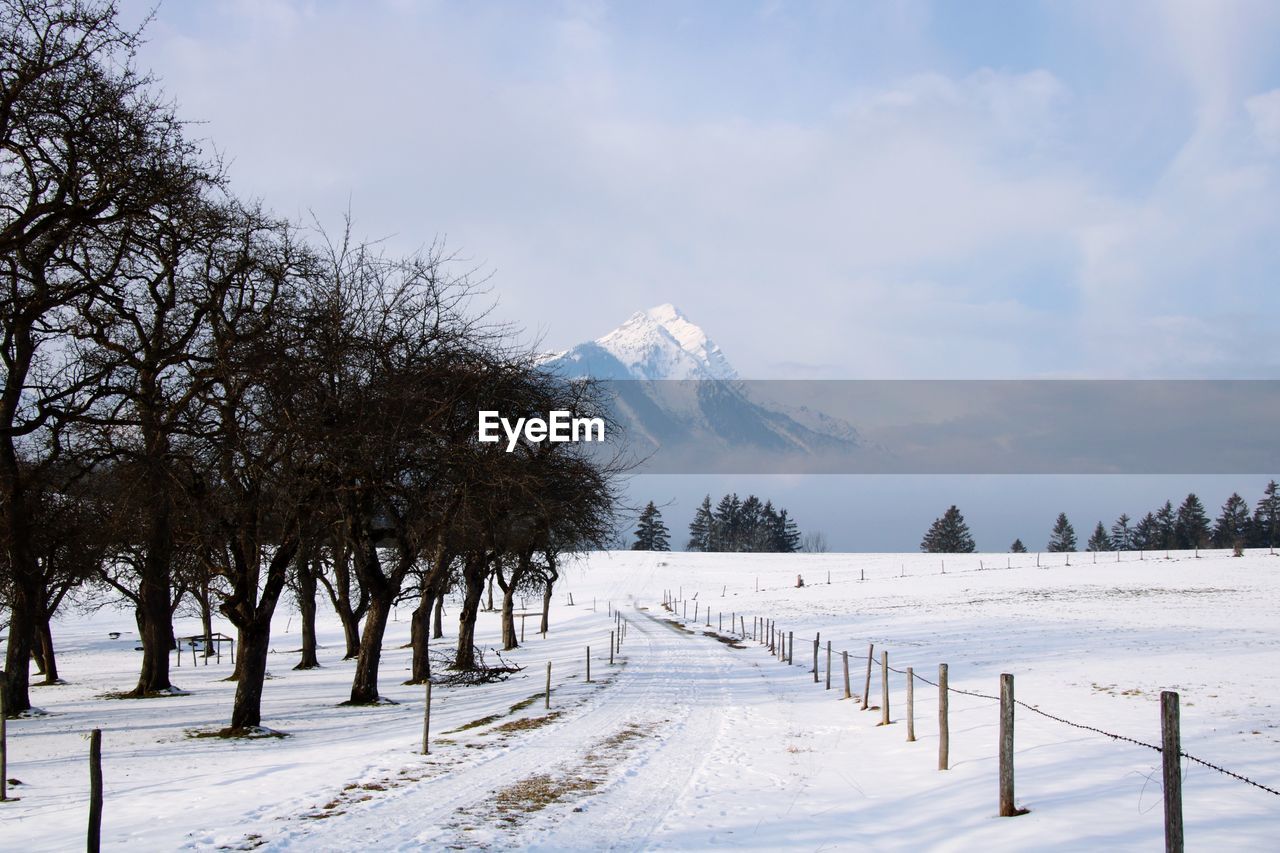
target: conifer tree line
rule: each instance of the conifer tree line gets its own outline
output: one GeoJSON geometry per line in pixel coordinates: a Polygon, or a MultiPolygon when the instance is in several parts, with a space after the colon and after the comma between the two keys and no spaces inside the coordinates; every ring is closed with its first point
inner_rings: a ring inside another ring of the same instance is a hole
{"type": "Polygon", "coordinates": [[[752,494],[742,499],[736,493],[725,495],[713,508],[709,494],[698,507],[689,526],[689,539],[685,550],[705,552],[763,552],[790,553],[800,550],[801,535],[794,519],[790,517],[786,509],[775,509],[770,500],[762,501],[752,494]]]}
{"type": "MultiPolygon", "coordinates": [[[[1251,511],[1248,501],[1238,493],[1232,493],[1220,508],[1216,519],[1211,520],[1200,497],[1190,492],[1177,508],[1169,501],[1135,521],[1126,513],[1119,516],[1108,529],[1101,520],[1097,522],[1086,542],[1086,551],[1190,550],[1197,548],[1273,548],[1280,544],[1280,484],[1271,479],[1251,511]]],[[[921,551],[937,553],[968,553],[975,550],[974,541],[959,510],[953,504],[942,516],[933,522],[921,544],[921,551]]],[[[1079,548],[1074,527],[1065,513],[1060,513],[1051,527],[1045,550],[1049,552],[1075,552],[1079,548]]],[[[1019,537],[1010,546],[1010,553],[1026,553],[1027,549],[1019,537]]]]}
{"type": "Polygon", "coordinates": [[[619,464],[565,443],[522,444],[513,452],[476,441],[476,411],[487,408],[517,417],[559,410],[608,419],[601,396],[591,382],[564,383],[538,369],[536,355],[513,345],[513,330],[486,321],[474,285],[441,244],[401,258],[354,239],[351,223],[336,237],[303,230],[236,196],[219,162],[203,154],[152,80],[130,63],[143,33],[122,29],[113,3],[86,0],[0,0],[0,358],[0,624],[8,623],[6,708],[15,714],[29,709],[33,662],[47,684],[59,681],[51,623],[59,609],[122,604],[134,613],[142,647],[138,681],[126,697],[147,697],[176,690],[169,671],[176,614],[199,616],[208,650],[213,614],[219,611],[237,631],[232,731],[259,726],[272,616],[285,594],[295,595],[302,618],[301,668],[318,665],[314,619],[321,594],[333,605],[346,635],[345,656],[356,660],[350,701],[376,703],[383,636],[394,605],[414,602],[412,682],[428,678],[427,639],[442,636],[441,603],[450,590],[462,594],[454,668],[476,668],[475,623],[486,587],[501,589],[503,646],[515,647],[514,595],[529,591],[543,598],[543,623],[563,555],[604,545],[612,534],[619,464]]]}

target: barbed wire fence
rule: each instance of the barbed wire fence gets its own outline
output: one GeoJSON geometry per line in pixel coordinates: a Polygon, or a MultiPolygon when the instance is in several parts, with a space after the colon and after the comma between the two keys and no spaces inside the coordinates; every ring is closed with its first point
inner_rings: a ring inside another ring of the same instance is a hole
{"type": "MultiPolygon", "coordinates": [[[[947,769],[949,742],[946,696],[953,694],[995,702],[1001,706],[1000,769],[1001,780],[1000,812],[1003,817],[1026,813],[1013,805],[1013,709],[1017,707],[1057,723],[1162,754],[1167,850],[1183,849],[1180,758],[1278,797],[1280,790],[1180,748],[1179,694],[1170,690],[1161,693],[1162,745],[1158,745],[1067,718],[1013,697],[1013,675],[1001,675],[1001,696],[949,686],[946,680],[947,665],[942,663],[938,682],[921,675],[909,667],[904,670],[889,665],[887,651],[881,650],[882,726],[889,721],[889,698],[888,671],[908,677],[908,740],[914,740],[913,688],[916,681],[939,689],[939,769],[947,769]]],[[[821,684],[820,671],[821,634],[811,638],[796,637],[793,631],[783,631],[773,618],[752,615],[749,631],[746,613],[730,612],[729,634],[744,641],[753,640],[785,665],[794,665],[795,641],[813,647],[813,683],[821,684]]],[[[711,605],[695,603],[692,620],[686,607],[689,601],[668,590],[663,593],[662,607],[674,617],[707,629],[712,628],[711,605]]],[[[853,698],[848,662],[856,653],[846,649],[837,649],[827,640],[825,689],[832,689],[832,656],[840,658],[844,672],[844,690],[840,698],[853,698]]],[[[869,642],[860,708],[867,711],[875,658],[875,645],[869,642]]],[[[724,633],[724,613],[716,614],[715,632],[724,633]]]]}

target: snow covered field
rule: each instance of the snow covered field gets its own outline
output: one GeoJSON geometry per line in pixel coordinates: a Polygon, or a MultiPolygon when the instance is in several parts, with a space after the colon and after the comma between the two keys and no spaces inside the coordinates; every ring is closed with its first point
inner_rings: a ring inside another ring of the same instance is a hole
{"type": "MultiPolygon", "coordinates": [[[[1158,697],[1163,688],[1181,692],[1183,750],[1277,788],[1280,780],[1280,556],[1173,553],[1171,559],[1081,555],[1048,558],[975,555],[929,555],[730,555],[601,553],[574,565],[556,592],[549,637],[534,636],[508,657],[526,668],[505,683],[435,689],[432,755],[420,756],[421,689],[407,686],[408,609],[389,629],[381,689],[397,705],[345,708],[352,664],[343,661],[337,621],[322,623],[322,670],[294,672],[299,620],[280,612],[264,701],[264,723],[291,737],[247,742],[191,738],[189,732],[225,726],[234,685],[223,681],[230,663],[192,668],[189,654],[173,677],[190,695],[141,701],[100,698],[133,685],[138,659],[131,613],[64,620],[56,634],[65,685],[35,688],[33,698],[50,716],[9,722],[9,774],[18,802],[0,804],[0,850],[49,850],[81,847],[87,809],[87,730],[103,728],[106,789],[103,844],[110,849],[521,847],[539,849],[1159,849],[1163,843],[1159,753],[1017,711],[1017,800],[1031,812],[1003,820],[996,815],[996,702],[957,694],[951,696],[951,770],[937,771],[936,689],[916,685],[916,743],[905,743],[903,678],[891,676],[891,727],[843,696],[839,651],[849,650],[855,693],[861,693],[868,642],[888,651],[891,665],[935,680],[939,662],[949,663],[951,687],[994,695],[1001,671],[1015,674],[1018,698],[1057,716],[1151,743],[1159,742],[1158,697]],[[663,589],[681,593],[702,621],[766,615],[797,636],[794,667],[784,666],[751,640],[735,646],[673,624],[660,602],[663,589]],[[809,673],[815,631],[837,651],[830,692],[809,673]],[[608,665],[609,607],[620,607],[631,625],[617,664],[608,665]],[[544,710],[541,694],[547,660],[553,661],[552,709],[544,710]],[[584,681],[585,646],[592,646],[592,684],[584,681]]],[[[1186,764],[1183,792],[1188,849],[1273,849],[1280,830],[1280,798],[1195,764],[1186,764]]],[[[478,626],[482,642],[498,641],[498,617],[486,613],[478,626]]],[[[871,705],[879,705],[879,672],[872,677],[871,705]]]]}

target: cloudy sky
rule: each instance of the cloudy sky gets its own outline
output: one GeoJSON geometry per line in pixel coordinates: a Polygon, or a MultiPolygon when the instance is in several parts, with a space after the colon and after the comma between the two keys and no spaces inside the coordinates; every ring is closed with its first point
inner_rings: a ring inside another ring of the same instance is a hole
{"type": "MultiPolygon", "coordinates": [[[[139,64],[153,68],[186,117],[229,158],[236,187],[286,215],[336,221],[350,205],[361,232],[407,251],[440,236],[490,278],[499,313],[556,349],[599,336],[637,310],[670,300],[706,329],[748,378],[1273,377],[1280,373],[1277,272],[1280,248],[1280,5],[1266,2],[990,3],[567,2],[551,3],[318,2],[266,0],[190,3],[168,0],[159,9],[139,64]]],[[[153,0],[125,0],[126,18],[139,20],[153,0]]]]}

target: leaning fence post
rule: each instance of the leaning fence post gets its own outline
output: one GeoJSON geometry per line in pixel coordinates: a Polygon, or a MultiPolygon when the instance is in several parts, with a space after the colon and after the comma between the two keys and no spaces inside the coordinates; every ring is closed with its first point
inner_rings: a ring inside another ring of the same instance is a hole
{"type": "Polygon", "coordinates": [[[1179,693],[1172,691],[1162,691],[1161,696],[1161,714],[1165,833],[1165,853],[1182,853],[1184,845],[1181,788],[1181,765],[1179,693]]]}
{"type": "Polygon", "coordinates": [[[914,682],[913,667],[908,666],[906,670],[906,702],[907,742],[915,742],[914,721],[914,682]]]}
{"type": "Polygon", "coordinates": [[[1015,805],[1014,790],[1014,679],[1012,674],[1005,673],[1000,675],[1000,730],[999,753],[999,813],[1001,817],[1015,816],[1022,813],[1015,805]]]}
{"type": "Polygon", "coordinates": [[[851,690],[848,662],[848,651],[842,651],[842,661],[844,681],[844,699],[850,699],[852,695],[851,690]]]}
{"type": "Polygon", "coordinates": [[[425,700],[422,745],[422,753],[425,755],[429,754],[429,741],[432,683],[428,677],[425,686],[425,700]]]}
{"type": "Polygon", "coordinates": [[[545,708],[550,709],[551,687],[551,676],[552,664],[548,660],[546,670],[546,680],[545,703],[545,708]]]}
{"type": "Polygon", "coordinates": [[[949,731],[948,708],[948,664],[939,664],[938,681],[939,694],[938,703],[939,731],[939,747],[938,770],[949,770],[949,731]]]}
{"type": "Polygon", "coordinates": [[[889,693],[888,666],[888,658],[887,651],[882,651],[881,662],[882,698],[882,716],[881,725],[890,725],[889,693]]]}
{"type": "Polygon", "coordinates": [[[88,853],[96,853],[100,848],[100,840],[103,803],[103,786],[101,762],[101,729],[93,729],[90,735],[90,801],[88,825],[87,846],[88,853]]]}

